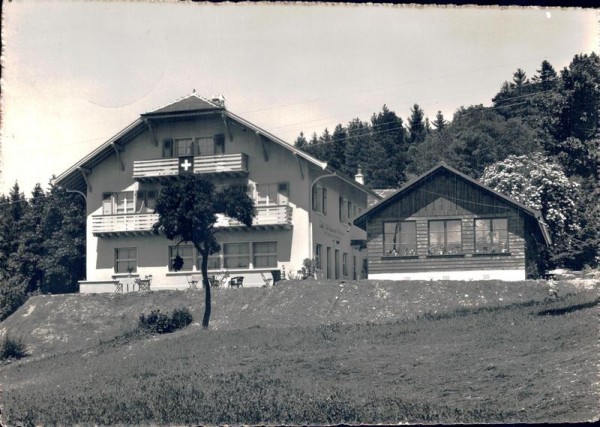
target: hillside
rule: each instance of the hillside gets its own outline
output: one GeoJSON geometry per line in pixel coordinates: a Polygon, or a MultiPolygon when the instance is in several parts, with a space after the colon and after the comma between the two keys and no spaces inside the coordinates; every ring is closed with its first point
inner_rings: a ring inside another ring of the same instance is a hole
{"type": "Polygon", "coordinates": [[[123,335],[134,327],[139,313],[154,308],[191,307],[196,320],[200,319],[201,291],[153,292],[144,294],[37,296],[0,325],[2,333],[20,334],[29,346],[31,357],[0,366],[0,384],[2,388],[2,421],[9,425],[70,424],[365,424],[405,422],[432,423],[548,422],[587,421],[598,418],[598,284],[556,283],[556,294],[550,293],[548,282],[385,282],[364,281],[344,283],[290,282],[274,288],[216,290],[211,330],[203,332],[197,323],[173,334],[146,338],[123,335]]]}
{"type": "MultiPolygon", "coordinates": [[[[549,296],[549,287],[546,281],[513,283],[496,281],[478,282],[415,282],[367,281],[341,283],[304,281],[298,282],[289,281],[281,285],[269,288],[214,289],[212,316],[210,326],[212,330],[244,329],[255,326],[270,327],[286,327],[341,323],[387,322],[414,318],[425,313],[440,313],[462,307],[500,306],[525,301],[542,301],[549,296]]],[[[146,293],[108,294],[71,294],[34,297],[0,325],[0,337],[7,333],[24,338],[32,357],[86,348],[114,338],[134,328],[140,314],[156,307],[164,312],[179,307],[188,307],[198,323],[202,316],[204,295],[202,290],[162,291],[146,293]]],[[[560,292],[564,294],[577,290],[575,285],[562,283],[560,292]]]]}

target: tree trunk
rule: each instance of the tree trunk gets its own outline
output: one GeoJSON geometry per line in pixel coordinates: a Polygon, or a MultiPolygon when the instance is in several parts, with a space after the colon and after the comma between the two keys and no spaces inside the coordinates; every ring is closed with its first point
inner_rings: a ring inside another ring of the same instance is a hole
{"type": "Polygon", "coordinates": [[[211,287],[208,278],[207,266],[208,264],[208,257],[209,255],[207,250],[199,250],[202,256],[201,267],[203,288],[205,289],[205,307],[204,314],[202,322],[202,326],[204,329],[208,329],[211,312],[211,287]]]}

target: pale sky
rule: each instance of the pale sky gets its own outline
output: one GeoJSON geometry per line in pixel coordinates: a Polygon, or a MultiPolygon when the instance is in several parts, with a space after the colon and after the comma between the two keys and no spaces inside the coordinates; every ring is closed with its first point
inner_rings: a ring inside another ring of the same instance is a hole
{"type": "Polygon", "coordinates": [[[559,71],[578,53],[599,52],[598,13],[593,9],[370,6],[203,4],[159,2],[14,2],[3,4],[2,126],[1,130],[2,166],[2,193],[7,193],[16,180],[28,196],[37,181],[45,188],[52,174],[58,175],[137,118],[141,114],[190,94],[194,88],[200,96],[225,95],[228,109],[292,144],[302,130],[307,136],[358,117],[366,121],[385,104],[406,121],[412,105],[417,102],[431,120],[440,109],[449,120],[457,108],[474,104],[489,105],[503,82],[520,66],[531,77],[545,58],[559,71]]]}

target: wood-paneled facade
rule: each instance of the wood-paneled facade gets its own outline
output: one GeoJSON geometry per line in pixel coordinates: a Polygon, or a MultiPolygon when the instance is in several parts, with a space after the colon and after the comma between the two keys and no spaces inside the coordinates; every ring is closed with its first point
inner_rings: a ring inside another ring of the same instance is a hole
{"type": "Polygon", "coordinates": [[[486,279],[519,280],[525,279],[527,258],[533,259],[539,244],[549,244],[549,238],[538,213],[486,187],[474,180],[444,164],[440,164],[371,208],[355,220],[355,224],[367,231],[368,267],[368,278],[407,280],[428,279],[466,280],[486,279]],[[402,235],[388,233],[392,226],[399,223],[411,231],[402,235]],[[495,231],[483,229],[492,223],[501,228],[495,231]],[[496,241],[487,245],[485,238],[496,241]],[[454,243],[437,244],[440,240],[454,243]],[[389,241],[394,237],[393,246],[389,241]]]}

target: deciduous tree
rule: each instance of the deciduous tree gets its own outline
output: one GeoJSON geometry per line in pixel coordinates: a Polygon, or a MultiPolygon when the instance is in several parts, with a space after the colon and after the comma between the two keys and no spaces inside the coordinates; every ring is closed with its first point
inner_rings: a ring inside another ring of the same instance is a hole
{"type": "Polygon", "coordinates": [[[201,256],[201,269],[205,294],[205,309],[202,324],[204,328],[208,328],[211,311],[211,287],[208,278],[208,257],[221,249],[215,234],[219,231],[215,227],[217,220],[217,214],[222,214],[237,220],[250,227],[253,219],[256,215],[256,210],[253,202],[248,195],[238,188],[230,187],[220,191],[216,191],[214,184],[207,180],[197,176],[190,175],[181,177],[166,184],[161,190],[157,198],[155,211],[159,216],[159,220],[154,226],[155,232],[164,232],[169,240],[179,239],[178,243],[191,242],[201,256]]]}

